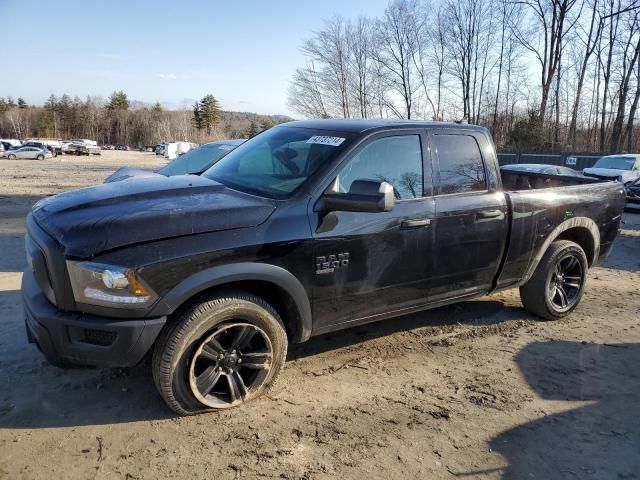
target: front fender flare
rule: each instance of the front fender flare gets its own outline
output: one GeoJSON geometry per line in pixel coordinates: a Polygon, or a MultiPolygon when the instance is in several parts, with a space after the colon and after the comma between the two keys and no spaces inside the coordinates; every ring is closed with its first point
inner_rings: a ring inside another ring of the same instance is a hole
{"type": "Polygon", "coordinates": [[[298,311],[297,337],[291,340],[295,342],[304,342],[311,336],[312,326],[312,316],[310,302],[306,291],[298,279],[288,271],[281,267],[269,264],[261,263],[242,262],[213,267],[194,274],[190,276],[171,289],[152,310],[149,315],[153,316],[162,311],[164,316],[171,314],[192,297],[210,288],[238,281],[263,281],[271,283],[285,290],[293,300],[298,311]]]}

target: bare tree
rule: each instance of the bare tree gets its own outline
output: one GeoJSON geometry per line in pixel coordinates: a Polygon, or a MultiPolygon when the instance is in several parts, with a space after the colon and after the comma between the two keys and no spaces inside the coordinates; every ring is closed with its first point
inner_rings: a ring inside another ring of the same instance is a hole
{"type": "Polygon", "coordinates": [[[571,31],[580,14],[572,16],[575,6],[582,7],[578,0],[523,0],[515,2],[525,6],[531,14],[531,20],[528,31],[520,25],[514,24],[512,26],[514,32],[522,45],[534,55],[540,66],[541,76],[540,80],[541,98],[538,112],[540,120],[544,123],[551,88],[561,60],[562,45],[566,35],[571,31]]]}
{"type": "Polygon", "coordinates": [[[616,114],[613,121],[609,149],[610,152],[614,152],[619,151],[622,145],[622,141],[623,125],[625,117],[625,111],[630,88],[630,81],[640,54],[640,35],[638,35],[640,26],[638,14],[634,12],[633,16],[629,20],[626,30],[628,34],[621,57],[621,63],[619,72],[620,76],[620,82],[617,94],[618,98],[616,114]]]}
{"type": "Polygon", "coordinates": [[[350,76],[352,84],[351,90],[354,94],[358,115],[362,118],[367,118],[369,114],[372,95],[370,91],[371,85],[372,65],[371,67],[373,42],[371,24],[368,18],[360,16],[353,24],[348,23],[346,28],[347,32],[347,39],[350,55],[348,62],[352,73],[350,76]]]}
{"type": "Polygon", "coordinates": [[[308,117],[325,118],[329,117],[323,96],[323,87],[318,77],[314,62],[311,60],[306,68],[298,68],[294,74],[294,78],[289,90],[288,101],[290,108],[308,117]]]}
{"type": "Polygon", "coordinates": [[[347,118],[351,117],[349,97],[349,49],[350,45],[347,40],[348,28],[345,20],[339,16],[335,16],[324,22],[324,29],[314,33],[313,37],[306,41],[303,47],[303,52],[322,66],[319,74],[324,90],[329,96],[330,100],[339,107],[342,117],[347,118]]]}
{"type": "Polygon", "coordinates": [[[403,106],[403,111],[398,110],[390,101],[386,105],[398,116],[409,119],[415,114],[414,106],[415,95],[418,88],[413,60],[417,52],[418,46],[412,33],[414,26],[414,17],[417,13],[417,0],[394,0],[387,8],[382,19],[376,23],[377,41],[376,60],[388,73],[387,79],[390,87],[401,99],[403,106]]]}

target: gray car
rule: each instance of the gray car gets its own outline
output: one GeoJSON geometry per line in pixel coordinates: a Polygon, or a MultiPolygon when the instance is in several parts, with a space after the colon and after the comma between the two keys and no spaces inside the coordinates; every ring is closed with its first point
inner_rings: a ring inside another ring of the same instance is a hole
{"type": "Polygon", "coordinates": [[[134,177],[136,178],[157,176],[160,175],[168,177],[178,175],[200,175],[210,167],[239,145],[244,143],[245,139],[235,139],[233,140],[224,140],[211,142],[190,150],[165,166],[156,172],[130,167],[122,167],[109,176],[104,183],[110,183],[123,180],[134,177]]]}
{"type": "Polygon", "coordinates": [[[5,152],[6,157],[9,159],[32,159],[43,160],[46,158],[52,158],[52,155],[49,151],[36,147],[25,146],[27,147],[23,147],[5,152]]]}

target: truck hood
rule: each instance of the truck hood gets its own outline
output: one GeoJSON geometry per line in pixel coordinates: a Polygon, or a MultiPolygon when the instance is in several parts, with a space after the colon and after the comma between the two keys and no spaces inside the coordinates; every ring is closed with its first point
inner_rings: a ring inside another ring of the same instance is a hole
{"type": "Polygon", "coordinates": [[[110,183],[128,179],[132,178],[153,177],[162,176],[161,174],[148,170],[132,167],[125,166],[118,169],[110,175],[105,179],[104,183],[110,183]]]}
{"type": "Polygon", "coordinates": [[[138,243],[194,234],[256,226],[265,221],[275,209],[275,202],[234,191],[217,182],[200,176],[185,175],[171,177],[157,176],[104,184],[63,193],[40,201],[34,206],[32,214],[37,223],[60,243],[68,257],[89,258],[103,251],[138,243]]]}
{"type": "Polygon", "coordinates": [[[628,170],[617,169],[597,168],[585,168],[583,171],[584,174],[588,176],[595,176],[601,178],[607,178],[616,179],[621,176],[624,184],[630,181],[634,180],[640,176],[640,172],[636,171],[628,170]]]}

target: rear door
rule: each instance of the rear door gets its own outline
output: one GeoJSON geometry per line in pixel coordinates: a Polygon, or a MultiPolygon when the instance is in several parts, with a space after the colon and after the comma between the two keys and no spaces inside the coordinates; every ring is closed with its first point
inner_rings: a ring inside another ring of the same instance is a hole
{"type": "Polygon", "coordinates": [[[508,230],[508,209],[505,196],[500,190],[494,148],[483,133],[470,130],[436,129],[429,131],[434,159],[436,191],[435,199],[436,217],[434,228],[434,259],[433,272],[429,279],[428,295],[431,302],[481,292],[488,292],[491,288],[505,248],[508,230]]]}
{"type": "Polygon", "coordinates": [[[313,313],[316,331],[329,330],[335,325],[356,321],[372,320],[381,315],[425,303],[425,280],[431,268],[433,237],[432,224],[435,214],[434,201],[432,197],[432,171],[425,130],[395,130],[374,135],[363,142],[343,163],[324,190],[347,192],[355,179],[385,180],[393,185],[397,203],[392,211],[375,213],[351,212],[332,212],[323,216],[311,213],[314,242],[315,270],[313,313]]]}

